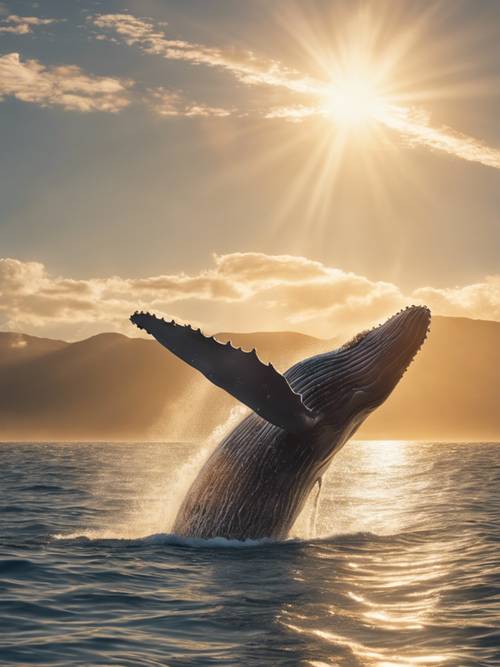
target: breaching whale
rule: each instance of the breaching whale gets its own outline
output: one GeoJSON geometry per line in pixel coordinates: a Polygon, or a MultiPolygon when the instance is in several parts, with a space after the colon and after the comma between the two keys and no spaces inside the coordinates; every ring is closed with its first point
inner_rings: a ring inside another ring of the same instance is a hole
{"type": "Polygon", "coordinates": [[[165,347],[253,410],[220,443],[209,457],[185,497],[176,517],[173,531],[181,536],[205,538],[222,537],[229,539],[285,538],[304,505],[315,483],[320,481],[333,457],[355,432],[370,413],[384,402],[399,381],[426,338],[430,323],[430,310],[424,306],[411,306],[396,314],[379,326],[358,335],[337,349],[302,360],[281,375],[271,364],[262,364],[254,350],[247,352],[203,335],[200,330],[166,321],[148,313],[136,312],[130,318],[133,323],[150,334],[165,347]]]}

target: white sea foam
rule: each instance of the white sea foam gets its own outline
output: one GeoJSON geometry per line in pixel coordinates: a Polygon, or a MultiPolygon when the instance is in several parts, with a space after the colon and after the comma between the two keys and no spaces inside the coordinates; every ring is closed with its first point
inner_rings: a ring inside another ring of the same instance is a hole
{"type": "Polygon", "coordinates": [[[184,537],[171,533],[162,533],[154,534],[140,538],[132,538],[118,537],[111,531],[87,530],[82,532],[78,531],[66,534],[56,534],[52,536],[53,540],[110,545],[117,544],[132,546],[165,545],[200,548],[224,548],[241,549],[301,542],[291,538],[281,541],[268,538],[239,540],[217,537],[208,539],[184,537]]]}

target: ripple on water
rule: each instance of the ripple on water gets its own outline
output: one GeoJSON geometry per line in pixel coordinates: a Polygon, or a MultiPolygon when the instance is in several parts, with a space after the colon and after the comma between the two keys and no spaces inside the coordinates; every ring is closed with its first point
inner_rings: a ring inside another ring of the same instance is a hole
{"type": "Polygon", "coordinates": [[[196,448],[173,445],[4,445],[0,448],[1,484],[0,544],[0,660],[9,665],[45,664],[192,665],[332,665],[389,667],[439,665],[499,665],[500,571],[498,544],[500,537],[500,446],[409,443],[353,443],[341,453],[324,481],[314,538],[306,537],[313,518],[312,507],[306,507],[293,539],[282,542],[184,539],[168,533],[173,489],[183,489],[175,475],[194,468],[190,460],[201,460],[196,448]]]}

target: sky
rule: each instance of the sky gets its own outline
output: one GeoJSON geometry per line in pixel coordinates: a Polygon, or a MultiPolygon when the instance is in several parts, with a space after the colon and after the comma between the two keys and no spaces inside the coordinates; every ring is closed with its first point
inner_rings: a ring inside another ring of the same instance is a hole
{"type": "Polygon", "coordinates": [[[135,335],[127,318],[137,307],[197,325],[208,331],[294,330],[329,338],[372,325],[409,303],[427,303],[436,314],[500,320],[500,4],[495,0],[424,2],[251,0],[30,1],[4,0],[0,6],[0,329],[74,340],[107,330],[135,335]]]}

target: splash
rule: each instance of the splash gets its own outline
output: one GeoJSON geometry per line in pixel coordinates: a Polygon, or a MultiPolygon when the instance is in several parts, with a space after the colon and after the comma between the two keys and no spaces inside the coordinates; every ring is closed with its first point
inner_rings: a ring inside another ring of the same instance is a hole
{"type": "Polygon", "coordinates": [[[175,471],[174,478],[170,481],[168,495],[165,499],[165,507],[162,519],[163,527],[167,526],[170,529],[173,525],[176,516],[181,504],[189,489],[208,457],[222,438],[234,428],[234,427],[248,411],[244,406],[237,405],[232,408],[226,420],[222,423],[216,426],[203,445],[197,452],[175,471]]]}
{"type": "Polygon", "coordinates": [[[177,546],[189,548],[224,549],[243,549],[286,544],[297,544],[298,540],[291,538],[279,541],[268,538],[238,540],[219,537],[207,539],[200,538],[184,537],[171,533],[160,533],[143,537],[129,538],[103,536],[102,531],[86,531],[86,535],[79,532],[52,535],[53,539],[61,541],[76,542],[83,545],[89,543],[107,546],[120,546],[143,547],[159,545],[164,546],[177,546]]]}
{"type": "Polygon", "coordinates": [[[318,478],[313,489],[310,493],[302,510],[296,520],[290,532],[296,539],[307,541],[317,539],[317,526],[320,504],[320,498],[322,487],[322,478],[318,478]]]}
{"type": "MultiPolygon", "coordinates": [[[[133,470],[124,472],[123,477],[128,477],[128,483],[119,502],[119,508],[106,517],[106,526],[87,527],[69,534],[58,534],[53,537],[60,539],[117,540],[135,540],[156,535],[164,536],[171,529],[180,506],[187,492],[206,460],[217,444],[241,419],[248,411],[244,406],[235,406],[230,412],[226,420],[215,427],[202,446],[197,448],[187,460],[179,465],[175,453],[180,451],[182,456],[189,445],[180,443],[166,449],[167,461],[171,473],[165,477],[165,466],[155,467],[155,461],[145,460],[143,448],[137,444],[137,457],[133,470]]],[[[105,498],[109,493],[109,486],[114,482],[105,474],[95,482],[91,494],[97,499],[105,498]]]]}

